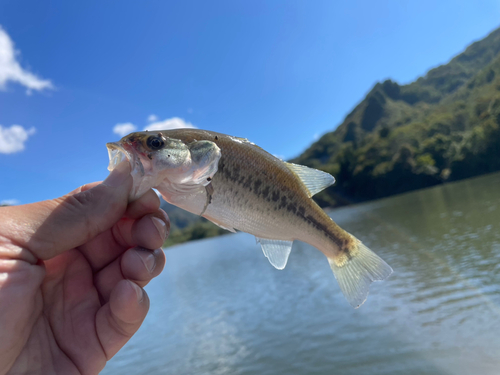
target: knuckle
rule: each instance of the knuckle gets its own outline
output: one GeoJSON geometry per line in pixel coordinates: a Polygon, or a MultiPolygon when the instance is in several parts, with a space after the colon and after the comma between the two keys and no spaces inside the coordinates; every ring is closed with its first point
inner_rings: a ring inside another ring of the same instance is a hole
{"type": "Polygon", "coordinates": [[[92,202],[92,192],[88,190],[88,192],[76,194],[76,195],[69,197],[65,200],[64,205],[65,209],[71,214],[69,215],[82,223],[82,227],[85,232],[87,238],[91,238],[99,232],[98,224],[98,220],[92,220],[94,219],[91,215],[88,209],[89,204],[92,202]]]}

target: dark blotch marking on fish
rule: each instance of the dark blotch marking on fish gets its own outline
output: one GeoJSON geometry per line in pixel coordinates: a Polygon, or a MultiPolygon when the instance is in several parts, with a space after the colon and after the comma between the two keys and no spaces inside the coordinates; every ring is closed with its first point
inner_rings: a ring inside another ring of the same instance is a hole
{"type": "MultiPolygon", "coordinates": [[[[243,187],[248,189],[252,191],[251,184],[253,180],[252,176],[250,175],[249,175],[243,185],[243,187]]],[[[244,178],[244,176],[242,179],[243,182],[244,178]]]]}
{"type": "Polygon", "coordinates": [[[269,197],[270,187],[268,186],[266,186],[261,193],[263,198],[267,200],[268,201],[269,201],[269,197]]]}
{"type": "Polygon", "coordinates": [[[307,221],[313,226],[317,229],[322,232],[329,238],[339,247],[340,251],[346,253],[349,259],[351,258],[349,251],[342,240],[338,239],[333,233],[331,233],[328,227],[317,220],[312,216],[310,215],[306,215],[308,216],[303,216],[306,221],[307,221]]]}
{"type": "Polygon", "coordinates": [[[289,203],[287,207],[287,211],[291,212],[292,214],[296,214],[297,210],[296,206],[292,203],[289,203]]]}
{"type": "Polygon", "coordinates": [[[254,193],[258,195],[259,195],[259,191],[260,187],[262,184],[262,180],[258,179],[255,181],[254,182],[254,193]]]}
{"type": "Polygon", "coordinates": [[[275,190],[276,191],[273,191],[272,195],[272,199],[275,203],[276,202],[280,199],[280,195],[279,191],[275,190]]]}
{"type": "Polygon", "coordinates": [[[211,177],[208,177],[207,180],[208,181],[210,182],[212,179],[211,177]]]}
{"type": "Polygon", "coordinates": [[[215,140],[218,140],[218,136],[215,136],[215,140]]]}
{"type": "Polygon", "coordinates": [[[305,208],[303,206],[299,206],[298,210],[297,211],[298,215],[304,217],[305,213],[305,208]]]}
{"type": "Polygon", "coordinates": [[[231,179],[236,180],[238,180],[240,176],[240,166],[238,165],[234,165],[231,172],[231,179]]]}
{"type": "Polygon", "coordinates": [[[151,161],[153,158],[151,154],[148,154],[147,156],[151,161]]]}
{"type": "Polygon", "coordinates": [[[287,206],[287,198],[284,194],[281,198],[281,200],[278,208],[281,209],[287,206]]]}

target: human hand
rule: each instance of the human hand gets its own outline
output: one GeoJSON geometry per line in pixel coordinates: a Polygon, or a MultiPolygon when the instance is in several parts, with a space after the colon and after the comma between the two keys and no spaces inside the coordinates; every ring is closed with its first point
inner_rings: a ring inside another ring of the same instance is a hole
{"type": "Polygon", "coordinates": [[[27,205],[0,208],[0,374],[97,374],[139,328],[149,309],[149,299],[142,287],[161,272],[166,261],[161,247],[169,231],[169,219],[159,207],[160,202],[155,192],[151,190],[138,200],[127,205],[127,198],[132,185],[129,163],[121,163],[102,184],[96,183],[84,186],[61,198],[27,205]]]}

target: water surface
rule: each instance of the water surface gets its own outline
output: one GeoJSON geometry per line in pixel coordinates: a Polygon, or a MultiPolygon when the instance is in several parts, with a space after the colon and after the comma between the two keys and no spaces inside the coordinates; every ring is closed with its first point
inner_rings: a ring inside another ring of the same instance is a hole
{"type": "Polygon", "coordinates": [[[389,263],[395,272],[387,281],[372,284],[368,301],[358,310],[352,309],[342,295],[324,256],[309,245],[295,242],[287,267],[281,272],[270,265],[252,236],[242,233],[185,244],[168,249],[166,270],[147,287],[151,302],[151,310],[139,332],[108,364],[103,374],[365,374],[498,374],[500,369],[500,173],[355,206],[334,210],[330,214],[338,224],[361,239],[389,263]]]}

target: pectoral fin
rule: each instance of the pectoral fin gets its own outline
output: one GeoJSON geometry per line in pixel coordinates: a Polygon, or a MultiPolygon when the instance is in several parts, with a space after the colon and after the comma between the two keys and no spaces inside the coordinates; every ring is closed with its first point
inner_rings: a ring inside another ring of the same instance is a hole
{"type": "Polygon", "coordinates": [[[233,228],[229,226],[224,223],[224,224],[217,220],[216,220],[209,216],[203,216],[207,219],[213,223],[221,228],[229,231],[233,233],[236,233],[236,230],[233,228]]]}
{"type": "Polygon", "coordinates": [[[236,230],[233,228],[227,227],[222,225],[217,222],[211,220],[209,220],[213,223],[223,229],[233,233],[236,233],[236,230]]]}
{"type": "Polygon", "coordinates": [[[292,247],[293,241],[274,240],[264,239],[256,237],[257,242],[260,243],[264,254],[268,259],[272,265],[276,268],[280,270],[284,269],[287,263],[292,247]]]}

